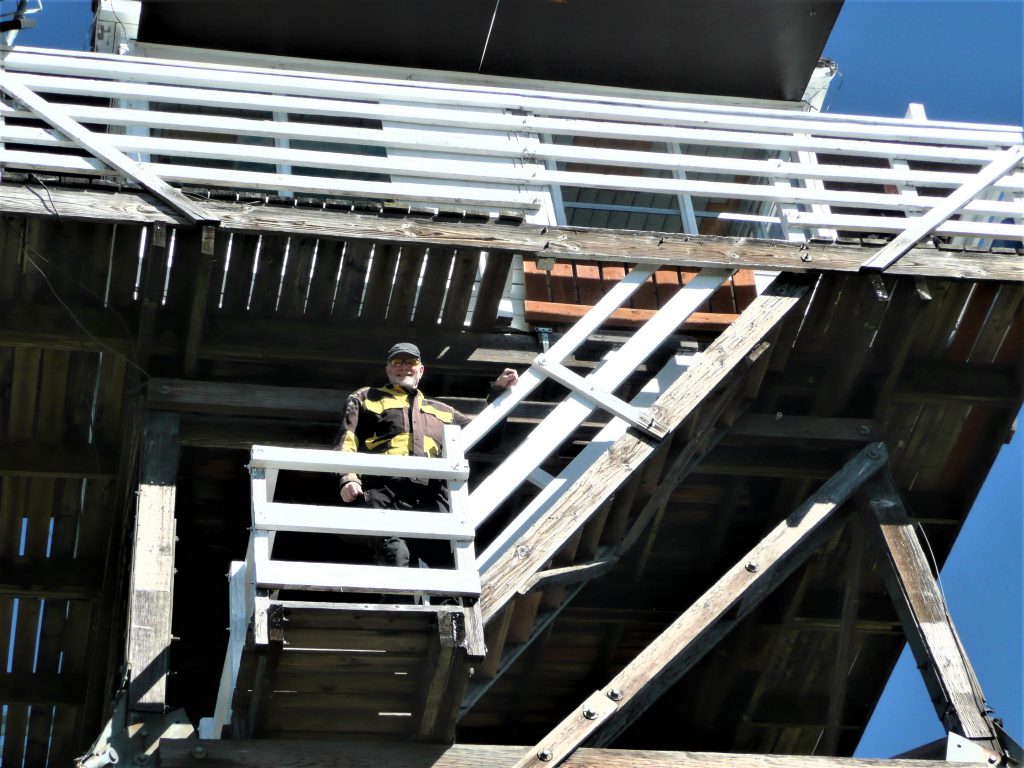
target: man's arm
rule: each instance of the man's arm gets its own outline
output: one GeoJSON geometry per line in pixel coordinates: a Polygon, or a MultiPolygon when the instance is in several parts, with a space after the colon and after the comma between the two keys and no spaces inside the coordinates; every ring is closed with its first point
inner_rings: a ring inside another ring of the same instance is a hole
{"type": "MultiPolygon", "coordinates": [[[[340,428],[335,440],[333,448],[345,452],[357,452],[359,447],[357,432],[362,403],[357,393],[353,393],[348,399],[340,428]]],[[[340,494],[343,501],[348,504],[362,495],[362,487],[359,475],[352,473],[342,475],[340,482],[340,494]]]]}

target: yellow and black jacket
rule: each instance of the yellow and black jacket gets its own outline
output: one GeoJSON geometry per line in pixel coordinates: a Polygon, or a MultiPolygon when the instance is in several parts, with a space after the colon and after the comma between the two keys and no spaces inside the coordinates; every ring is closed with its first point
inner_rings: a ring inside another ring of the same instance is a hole
{"type": "MultiPolygon", "coordinates": [[[[425,457],[437,457],[443,454],[443,430],[445,425],[452,424],[463,426],[470,422],[469,417],[441,402],[425,398],[420,390],[390,384],[383,387],[365,387],[354,392],[349,396],[339,432],[333,445],[336,450],[425,457]]],[[[344,475],[341,482],[360,481],[358,475],[344,475]]]]}

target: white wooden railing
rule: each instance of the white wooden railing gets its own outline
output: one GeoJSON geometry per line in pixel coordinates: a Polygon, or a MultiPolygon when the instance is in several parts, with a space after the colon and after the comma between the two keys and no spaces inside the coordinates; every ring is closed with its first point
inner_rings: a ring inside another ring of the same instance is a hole
{"type": "Polygon", "coordinates": [[[445,427],[445,458],[398,457],[315,449],[253,446],[250,463],[252,494],[252,530],[245,568],[255,590],[277,589],[446,596],[477,596],[481,590],[474,552],[474,526],[468,518],[466,482],[470,471],[462,452],[458,427],[445,427]],[[406,477],[447,481],[451,498],[449,514],[432,511],[374,510],[351,504],[319,505],[285,503],[273,500],[280,470],[406,477]],[[282,531],[309,534],[337,534],[443,540],[450,542],[455,568],[411,568],[375,565],[305,562],[280,560],[273,558],[275,534],[282,531]]]}
{"type": "MultiPolygon", "coordinates": [[[[686,230],[702,215],[738,221],[755,234],[820,235],[841,230],[894,233],[941,205],[944,197],[972,182],[981,170],[1023,143],[1020,127],[806,113],[793,110],[551,91],[298,72],[32,49],[6,51],[0,85],[10,98],[0,106],[0,166],[37,172],[122,176],[133,174],[111,164],[109,150],[126,155],[140,171],[174,184],[278,193],[402,201],[432,207],[462,206],[489,211],[518,211],[534,220],[565,223],[567,214],[594,204],[581,199],[581,191],[606,190],[648,193],[648,203],[632,210],[679,210],[686,230]],[[76,138],[53,128],[55,114],[93,127],[76,138]],[[27,109],[21,88],[43,97],[43,103],[27,109]],[[713,212],[724,201],[735,201],[732,210],[713,212]]],[[[988,182],[960,208],[959,219],[940,222],[934,230],[940,235],[988,239],[1024,239],[1024,173],[1011,157],[1010,168],[988,182]]]]}

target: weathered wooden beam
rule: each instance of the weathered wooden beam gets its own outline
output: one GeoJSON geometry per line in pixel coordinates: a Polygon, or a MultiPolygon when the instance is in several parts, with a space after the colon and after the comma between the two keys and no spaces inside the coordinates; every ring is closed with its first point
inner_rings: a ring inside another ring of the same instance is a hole
{"type": "Polygon", "coordinates": [[[482,629],[478,609],[474,606],[464,609],[438,611],[436,633],[432,639],[424,665],[424,682],[418,707],[417,740],[422,741],[449,744],[454,740],[459,707],[471,672],[471,665],[481,662],[485,653],[482,629]]]}
{"type": "MultiPolygon", "coordinates": [[[[202,339],[207,308],[209,304],[209,289],[215,258],[216,229],[211,226],[202,226],[199,253],[195,269],[192,290],[193,299],[188,328],[184,359],[184,374],[190,377],[195,375],[199,357],[199,348],[202,339]]],[[[219,244],[222,254],[226,253],[229,236],[226,234],[221,236],[219,244]]]]}
{"type": "Polygon", "coordinates": [[[859,526],[847,524],[846,533],[850,541],[846,561],[846,572],[835,663],[827,707],[827,717],[821,745],[823,754],[833,755],[837,752],[846,696],[852,661],[855,657],[854,644],[859,608],[860,584],[864,543],[863,533],[859,526]]]}
{"type": "Polygon", "coordinates": [[[599,747],[609,744],[632,723],[741,620],[796,569],[834,529],[837,511],[872,474],[884,466],[887,456],[884,445],[877,443],[867,446],[751,550],[602,689],[593,693],[577,710],[562,721],[517,763],[516,767],[557,765],[586,740],[599,747]]]}
{"type": "MultiPolygon", "coordinates": [[[[657,445],[631,430],[617,440],[545,514],[499,558],[483,576],[480,603],[485,622],[495,615],[599,508],[604,502],[653,452],[657,445]]],[[[666,389],[651,408],[650,413],[670,431],[678,427],[764,339],[804,294],[806,286],[793,282],[777,281],[745,311],[739,320],[714,341],[695,364],[666,389]]]]}
{"type": "Polygon", "coordinates": [[[78,676],[57,673],[45,674],[11,672],[0,675],[0,700],[7,704],[29,704],[41,707],[57,704],[79,704],[82,681],[78,676]]]}
{"type": "MultiPolygon", "coordinates": [[[[466,249],[502,250],[517,253],[543,253],[559,259],[622,262],[644,262],[685,266],[763,269],[798,272],[810,270],[856,272],[864,260],[865,249],[858,245],[823,243],[804,244],[706,236],[490,223],[452,222],[358,214],[345,211],[273,206],[252,207],[210,200],[204,202],[204,209],[221,219],[221,230],[255,234],[270,233],[466,249]]],[[[0,205],[8,214],[55,218],[54,207],[63,219],[187,225],[187,221],[143,192],[111,192],[51,187],[51,200],[19,184],[0,184],[0,205]]],[[[887,274],[1024,282],[1024,254],[962,251],[915,247],[887,270],[887,274]]]]}
{"type": "Polygon", "coordinates": [[[279,605],[270,605],[264,598],[256,597],[257,603],[253,618],[254,626],[253,633],[256,639],[256,669],[253,674],[252,691],[249,697],[249,706],[245,712],[232,712],[231,723],[231,730],[241,738],[252,738],[259,735],[267,723],[267,710],[273,690],[273,681],[281,661],[281,653],[284,648],[283,613],[279,605]]]}
{"type": "Polygon", "coordinates": [[[892,394],[894,400],[924,404],[937,402],[944,403],[954,402],[973,405],[1010,407],[1019,406],[1024,395],[1024,385],[1013,365],[974,362],[956,363],[936,360],[910,359],[905,365],[892,394]]]}
{"type": "Polygon", "coordinates": [[[148,412],[144,415],[140,456],[140,479],[132,556],[133,565],[129,601],[128,663],[131,676],[129,683],[129,710],[164,711],[169,648],[171,640],[172,596],[175,541],[175,520],[174,511],[178,454],[178,416],[174,413],[148,412]]]}
{"type": "Polygon", "coordinates": [[[38,347],[48,349],[70,351],[99,351],[105,348],[120,354],[132,353],[132,343],[125,328],[112,312],[86,307],[75,307],[76,322],[66,310],[58,305],[6,301],[0,303],[0,345],[14,347],[38,347]]]}
{"type": "Polygon", "coordinates": [[[0,564],[0,597],[28,597],[52,600],[97,600],[101,597],[102,564],[92,560],[47,559],[39,562],[27,562],[7,561],[0,564]]]}
{"type": "Polygon", "coordinates": [[[135,351],[137,364],[145,369],[151,356],[156,327],[157,313],[162,303],[164,285],[170,251],[170,235],[163,224],[154,224],[149,231],[141,285],[141,298],[138,323],[136,330],[136,338],[135,351]]]}
{"type": "Polygon", "coordinates": [[[860,444],[879,441],[884,437],[882,431],[877,423],[870,419],[836,418],[784,414],[780,412],[774,414],[748,413],[741,415],[730,428],[726,440],[737,437],[779,440],[802,440],[860,444]]]}
{"type": "Polygon", "coordinates": [[[45,477],[78,479],[82,478],[99,479],[112,477],[116,471],[116,454],[105,446],[71,446],[67,445],[45,446],[38,443],[8,443],[0,445],[0,476],[45,477]]]}
{"type": "MultiPolygon", "coordinates": [[[[223,740],[167,739],[162,741],[158,751],[161,768],[195,768],[199,763],[206,768],[278,768],[289,764],[306,768],[475,768],[508,768],[521,753],[523,747],[508,745],[458,744],[451,746],[398,743],[258,740],[223,740]]],[[[581,748],[563,763],[564,768],[988,768],[986,763],[965,763],[926,759],[873,759],[809,756],[581,748]]]]}
{"type": "Polygon", "coordinates": [[[999,755],[999,738],[986,709],[982,690],[957,634],[943,597],[915,531],[907,516],[898,488],[890,474],[880,474],[864,485],[861,496],[862,512],[860,519],[864,522],[870,547],[884,573],[888,589],[937,714],[945,729],[960,735],[999,755]]]}

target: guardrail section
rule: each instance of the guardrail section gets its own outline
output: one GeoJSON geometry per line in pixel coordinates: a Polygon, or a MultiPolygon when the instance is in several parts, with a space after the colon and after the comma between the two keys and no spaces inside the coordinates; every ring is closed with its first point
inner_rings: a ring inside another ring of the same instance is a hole
{"type": "Polygon", "coordinates": [[[141,184],[149,174],[166,183],[268,193],[398,201],[420,206],[518,212],[536,222],[649,230],[703,232],[702,220],[713,220],[715,234],[767,237],[834,237],[840,232],[898,233],[937,208],[956,191],[977,184],[979,188],[933,230],[940,236],[988,239],[1024,239],[1024,174],[1018,161],[993,180],[978,173],[1024,142],[1020,127],[929,121],[921,113],[902,119],[801,112],[792,105],[704,104],[690,97],[640,98],[566,92],[542,83],[532,89],[402,80],[18,48],[7,53],[0,86],[10,99],[0,106],[0,162],[7,167],[39,172],[124,176],[108,159],[116,155],[137,164],[141,184]],[[68,134],[68,119],[83,129],[68,134]]]}
{"type": "Polygon", "coordinates": [[[312,449],[253,446],[250,466],[252,493],[252,532],[246,564],[256,590],[276,589],[446,596],[477,596],[481,588],[474,553],[474,527],[466,512],[466,483],[470,470],[463,455],[457,427],[445,427],[445,458],[401,457],[312,449]],[[451,498],[449,514],[421,511],[375,510],[353,505],[325,506],[274,502],[274,489],[281,470],[425,478],[447,481],[451,498]],[[363,536],[445,540],[451,542],[455,568],[405,568],[377,565],[303,562],[273,559],[275,533],[283,531],[310,534],[345,534],[363,536]]]}

